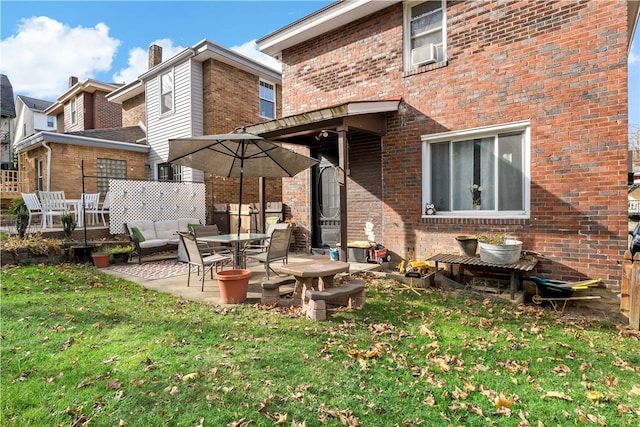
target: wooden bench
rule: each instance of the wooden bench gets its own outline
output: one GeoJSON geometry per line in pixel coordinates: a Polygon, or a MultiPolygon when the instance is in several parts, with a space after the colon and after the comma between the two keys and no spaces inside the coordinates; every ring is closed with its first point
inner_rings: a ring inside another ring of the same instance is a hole
{"type": "Polygon", "coordinates": [[[289,285],[294,285],[296,282],[295,278],[289,276],[284,277],[276,277],[261,283],[262,290],[261,301],[262,304],[267,305],[280,304],[280,286],[289,285]]]}
{"type": "Polygon", "coordinates": [[[306,304],[306,317],[312,320],[326,320],[327,316],[326,309],[327,302],[342,303],[346,300],[346,305],[351,308],[364,306],[365,302],[365,285],[363,280],[352,280],[350,283],[326,289],[322,291],[307,290],[305,294],[306,304]]]}

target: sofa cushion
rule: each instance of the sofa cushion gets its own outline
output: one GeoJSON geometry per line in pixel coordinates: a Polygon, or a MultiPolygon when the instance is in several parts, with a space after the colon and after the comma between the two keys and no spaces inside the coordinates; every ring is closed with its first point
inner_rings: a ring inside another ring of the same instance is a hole
{"type": "Polygon", "coordinates": [[[140,242],[140,248],[144,249],[146,248],[150,248],[164,246],[168,244],[169,243],[167,239],[148,239],[143,242],[140,242]]]}
{"type": "Polygon", "coordinates": [[[179,229],[178,228],[178,221],[174,220],[161,220],[155,222],[155,226],[156,238],[161,239],[177,239],[176,233],[179,229]]]}
{"type": "Polygon", "coordinates": [[[144,237],[145,240],[149,240],[158,238],[155,229],[153,221],[149,220],[135,220],[127,223],[127,226],[130,231],[132,230],[132,227],[136,227],[144,237]]]}

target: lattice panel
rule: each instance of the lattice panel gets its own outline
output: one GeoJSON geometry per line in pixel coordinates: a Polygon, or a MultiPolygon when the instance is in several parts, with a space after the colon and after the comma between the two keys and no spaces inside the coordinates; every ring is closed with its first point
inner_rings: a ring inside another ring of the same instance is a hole
{"type": "Polygon", "coordinates": [[[181,218],[198,218],[203,224],[206,222],[205,183],[183,183],[125,180],[112,179],[108,181],[111,194],[110,219],[110,234],[124,234],[123,224],[130,221],[143,219],[155,221],[162,220],[171,220],[181,218]]]}

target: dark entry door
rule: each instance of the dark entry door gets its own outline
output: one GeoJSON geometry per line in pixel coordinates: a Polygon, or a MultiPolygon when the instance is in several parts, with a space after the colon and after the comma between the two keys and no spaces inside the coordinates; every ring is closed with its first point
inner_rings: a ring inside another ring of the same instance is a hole
{"type": "Polygon", "coordinates": [[[313,219],[314,223],[313,234],[313,247],[320,248],[335,247],[340,240],[340,201],[339,186],[336,179],[336,175],[338,166],[338,154],[337,149],[323,149],[316,152],[316,157],[321,162],[315,167],[313,193],[313,219]]]}

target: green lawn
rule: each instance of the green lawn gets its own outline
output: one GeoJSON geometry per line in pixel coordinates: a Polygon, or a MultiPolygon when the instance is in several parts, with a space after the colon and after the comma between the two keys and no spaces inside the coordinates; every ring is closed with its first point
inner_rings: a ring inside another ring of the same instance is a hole
{"type": "Polygon", "coordinates": [[[341,426],[495,426],[640,425],[640,333],[589,319],[567,320],[550,310],[479,299],[434,289],[415,294],[391,280],[367,277],[367,303],[363,309],[335,311],[327,322],[309,322],[299,311],[247,305],[221,307],[183,300],[105,274],[90,266],[65,265],[55,266],[4,267],[1,271],[1,421],[3,426],[170,426],[341,426]]]}

